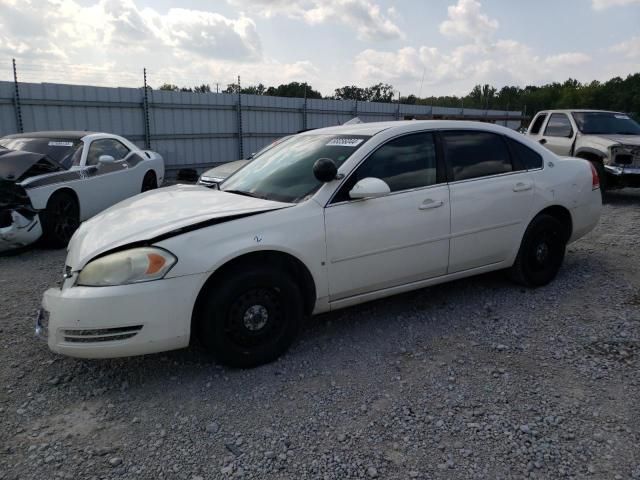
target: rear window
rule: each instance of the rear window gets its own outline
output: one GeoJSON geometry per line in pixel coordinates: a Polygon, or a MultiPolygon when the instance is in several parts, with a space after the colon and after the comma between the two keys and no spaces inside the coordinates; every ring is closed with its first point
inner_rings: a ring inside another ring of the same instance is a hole
{"type": "Polygon", "coordinates": [[[443,145],[446,159],[452,171],[454,181],[470,179],[511,172],[513,168],[507,145],[501,135],[488,132],[468,131],[450,131],[442,133],[443,145]]]}

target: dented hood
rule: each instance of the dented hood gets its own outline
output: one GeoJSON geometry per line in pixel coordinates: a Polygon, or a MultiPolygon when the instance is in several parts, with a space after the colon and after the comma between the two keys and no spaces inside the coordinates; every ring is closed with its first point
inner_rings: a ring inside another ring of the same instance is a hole
{"type": "Polygon", "coordinates": [[[39,173],[47,173],[62,170],[64,168],[50,160],[43,154],[0,148],[0,179],[11,181],[17,181],[27,173],[32,167],[40,162],[41,166],[39,173]]]}
{"type": "Polygon", "coordinates": [[[195,229],[205,227],[224,220],[287,207],[292,204],[249,197],[192,185],[178,185],[147,192],[128,199],[113,206],[83,223],[73,237],[68,248],[67,265],[75,271],[84,267],[88,261],[103,253],[126,245],[154,241],[195,229]]]}

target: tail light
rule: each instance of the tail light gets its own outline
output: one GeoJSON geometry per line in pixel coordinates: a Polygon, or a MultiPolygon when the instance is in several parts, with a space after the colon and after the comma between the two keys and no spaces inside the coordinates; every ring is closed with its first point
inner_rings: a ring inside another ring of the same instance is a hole
{"type": "Polygon", "coordinates": [[[595,165],[591,162],[589,162],[591,168],[592,176],[592,190],[595,190],[600,188],[600,180],[597,169],[596,169],[595,165]]]}

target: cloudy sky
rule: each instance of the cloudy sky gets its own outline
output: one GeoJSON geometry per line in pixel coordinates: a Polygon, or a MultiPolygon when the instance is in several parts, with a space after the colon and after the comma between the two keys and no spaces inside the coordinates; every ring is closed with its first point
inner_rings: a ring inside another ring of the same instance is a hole
{"type": "Polygon", "coordinates": [[[11,77],[11,57],[17,58],[19,75],[23,81],[81,83],[105,85],[140,86],[142,66],[149,70],[149,83],[156,87],[165,82],[186,85],[220,82],[221,88],[241,74],[243,85],[261,82],[268,85],[305,80],[325,94],[344,84],[368,85],[379,82],[391,83],[403,94],[439,95],[467,93],[475,83],[528,85],[563,80],[570,76],[585,81],[640,72],[640,0],[344,0],[93,0],[0,0],[0,79],[11,77]]]}

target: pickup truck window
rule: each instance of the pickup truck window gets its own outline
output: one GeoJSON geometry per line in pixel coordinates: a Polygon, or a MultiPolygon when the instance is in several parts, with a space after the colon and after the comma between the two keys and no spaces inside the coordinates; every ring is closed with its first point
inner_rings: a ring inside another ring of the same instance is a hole
{"type": "Polygon", "coordinates": [[[585,134],[609,134],[632,135],[640,135],[640,125],[625,114],[605,112],[573,112],[573,116],[580,131],[585,134]]]}
{"type": "Polygon", "coordinates": [[[538,114],[534,120],[531,128],[529,134],[533,135],[537,135],[539,133],[542,126],[547,116],[547,114],[538,114]]]}
{"type": "Polygon", "coordinates": [[[545,130],[544,134],[545,136],[564,137],[571,137],[573,133],[573,130],[567,114],[555,113],[551,115],[551,116],[545,130]]]}
{"type": "Polygon", "coordinates": [[[470,131],[446,131],[442,133],[443,146],[446,160],[452,171],[454,181],[464,180],[510,172],[514,170],[507,145],[501,135],[488,132],[470,131]]]}

